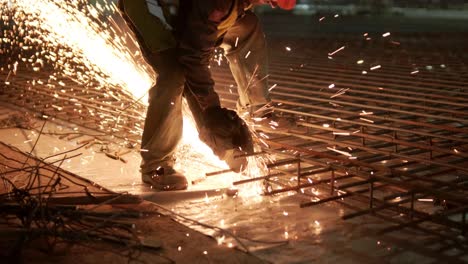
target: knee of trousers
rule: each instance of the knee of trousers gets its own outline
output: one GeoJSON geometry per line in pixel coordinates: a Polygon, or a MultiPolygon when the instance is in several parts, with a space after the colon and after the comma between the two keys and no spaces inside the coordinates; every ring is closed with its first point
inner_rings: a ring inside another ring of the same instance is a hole
{"type": "Polygon", "coordinates": [[[176,98],[181,97],[183,93],[185,80],[183,72],[181,68],[174,68],[170,70],[161,71],[157,76],[155,85],[150,89],[149,94],[149,100],[151,101],[157,97],[176,98]]]}

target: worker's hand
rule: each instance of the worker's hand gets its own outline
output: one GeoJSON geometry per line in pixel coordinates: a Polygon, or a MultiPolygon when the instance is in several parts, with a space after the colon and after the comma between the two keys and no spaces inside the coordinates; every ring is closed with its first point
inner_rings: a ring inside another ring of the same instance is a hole
{"type": "Polygon", "coordinates": [[[200,139],[212,148],[213,152],[222,159],[226,161],[233,171],[240,171],[242,167],[245,169],[247,162],[246,158],[236,158],[235,156],[241,155],[247,153],[253,152],[253,146],[251,134],[245,122],[234,111],[219,107],[214,107],[207,109],[204,113],[204,124],[200,132],[200,139]]]}

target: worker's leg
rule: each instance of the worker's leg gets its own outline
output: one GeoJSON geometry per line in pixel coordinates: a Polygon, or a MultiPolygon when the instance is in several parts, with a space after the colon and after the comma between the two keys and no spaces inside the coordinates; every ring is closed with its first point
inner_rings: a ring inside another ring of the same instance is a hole
{"type": "Polygon", "coordinates": [[[142,161],[141,168],[143,173],[156,169],[159,166],[172,167],[174,162],[172,157],[176,147],[182,135],[183,118],[182,117],[182,97],[184,81],[184,77],[181,66],[176,59],[175,51],[170,49],[156,54],[151,54],[146,58],[150,64],[158,74],[155,86],[150,89],[149,94],[149,102],[142,139],[142,161]]]}
{"type": "Polygon", "coordinates": [[[227,33],[224,39],[222,46],[229,61],[232,74],[238,86],[239,98],[237,105],[238,111],[242,114],[247,113],[252,117],[254,130],[258,130],[278,133],[291,131],[304,133],[305,127],[299,127],[293,117],[288,117],[275,113],[275,107],[271,102],[268,89],[268,74],[267,47],[264,34],[258,19],[253,12],[247,12],[245,16],[236,22],[236,23],[227,33]]]}
{"type": "Polygon", "coordinates": [[[255,110],[263,106],[271,101],[268,92],[267,74],[268,74],[267,48],[264,34],[258,19],[254,13],[249,11],[244,17],[237,21],[235,25],[231,27],[225,35],[223,43],[221,47],[225,50],[225,54],[230,64],[230,68],[238,87],[239,98],[238,103],[238,110],[249,111],[255,110]]]}

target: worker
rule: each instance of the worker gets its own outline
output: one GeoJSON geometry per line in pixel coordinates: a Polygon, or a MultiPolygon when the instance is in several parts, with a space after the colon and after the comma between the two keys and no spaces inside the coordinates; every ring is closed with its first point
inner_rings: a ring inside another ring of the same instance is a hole
{"type": "Polygon", "coordinates": [[[185,98],[195,119],[200,139],[208,145],[218,157],[226,162],[232,170],[239,172],[246,168],[247,159],[237,156],[253,151],[252,139],[248,127],[235,111],[221,107],[219,96],[214,90],[214,84],[209,67],[210,60],[216,47],[223,48],[238,88],[239,98],[237,105],[238,112],[248,112],[258,129],[267,129],[271,126],[286,127],[290,125],[273,113],[267,85],[267,62],[265,37],[258,20],[251,8],[256,5],[267,4],[289,10],[295,6],[295,0],[119,0],[118,7],[127,24],[136,36],[145,59],[157,74],[155,85],[149,91],[149,104],[145,121],[141,145],[141,165],[142,181],[159,190],[181,190],[188,187],[187,177],[174,169],[174,152],[182,134],[182,99],[185,98]]]}

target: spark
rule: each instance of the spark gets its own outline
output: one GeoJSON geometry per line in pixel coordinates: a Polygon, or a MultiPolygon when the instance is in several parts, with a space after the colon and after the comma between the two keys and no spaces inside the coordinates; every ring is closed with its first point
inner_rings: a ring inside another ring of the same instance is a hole
{"type": "Polygon", "coordinates": [[[351,134],[348,132],[333,132],[333,135],[341,135],[348,136],[351,134]]]}
{"type": "Polygon", "coordinates": [[[334,51],[330,53],[327,54],[330,56],[332,56],[341,51],[346,48],[344,47],[346,46],[343,46],[334,51]]]}
{"type": "Polygon", "coordinates": [[[234,47],[237,47],[239,39],[239,37],[236,37],[236,39],[234,47]]]}
{"type": "Polygon", "coordinates": [[[327,149],[338,153],[346,156],[351,157],[352,155],[348,152],[343,151],[339,150],[338,150],[335,148],[327,147],[327,149]]]}
{"type": "Polygon", "coordinates": [[[335,84],[331,84],[327,87],[330,89],[334,88],[335,86],[335,84]]]}
{"type": "Polygon", "coordinates": [[[225,236],[224,235],[218,238],[217,239],[217,243],[218,245],[222,245],[225,240],[225,236]]]}
{"type": "Polygon", "coordinates": [[[288,51],[291,51],[291,48],[287,46],[287,47],[284,48],[288,51]]]}
{"type": "Polygon", "coordinates": [[[363,110],[361,110],[363,111],[358,114],[363,115],[372,115],[375,113],[371,112],[367,112],[363,110]]]}
{"type": "Polygon", "coordinates": [[[419,70],[415,70],[411,72],[412,75],[415,74],[419,73],[419,70]]]}
{"type": "Polygon", "coordinates": [[[252,51],[247,51],[249,52],[245,55],[245,59],[247,59],[249,56],[251,52],[252,51]]]}
{"type": "Polygon", "coordinates": [[[319,20],[319,22],[323,21],[325,18],[326,17],[321,17],[319,20]]]}
{"type": "Polygon", "coordinates": [[[344,89],[340,89],[338,92],[331,96],[329,97],[332,98],[337,97],[342,95],[346,93],[349,89],[350,88],[346,88],[344,89]]]}
{"type": "Polygon", "coordinates": [[[376,70],[381,68],[381,65],[377,65],[370,68],[371,71],[376,70]]]}
{"type": "Polygon", "coordinates": [[[433,199],[429,198],[419,198],[418,201],[425,202],[433,202],[433,199]]]}
{"type": "Polygon", "coordinates": [[[272,85],[268,90],[269,91],[270,91],[277,87],[277,84],[276,83],[272,85]]]}
{"type": "Polygon", "coordinates": [[[384,38],[389,36],[392,34],[389,32],[387,32],[383,34],[382,37],[384,37],[384,38]]]}
{"type": "Polygon", "coordinates": [[[360,119],[367,122],[372,123],[374,123],[374,121],[369,119],[363,118],[361,117],[360,119]]]}
{"type": "Polygon", "coordinates": [[[364,62],[364,60],[359,60],[355,63],[359,64],[363,64],[364,62]]]}

